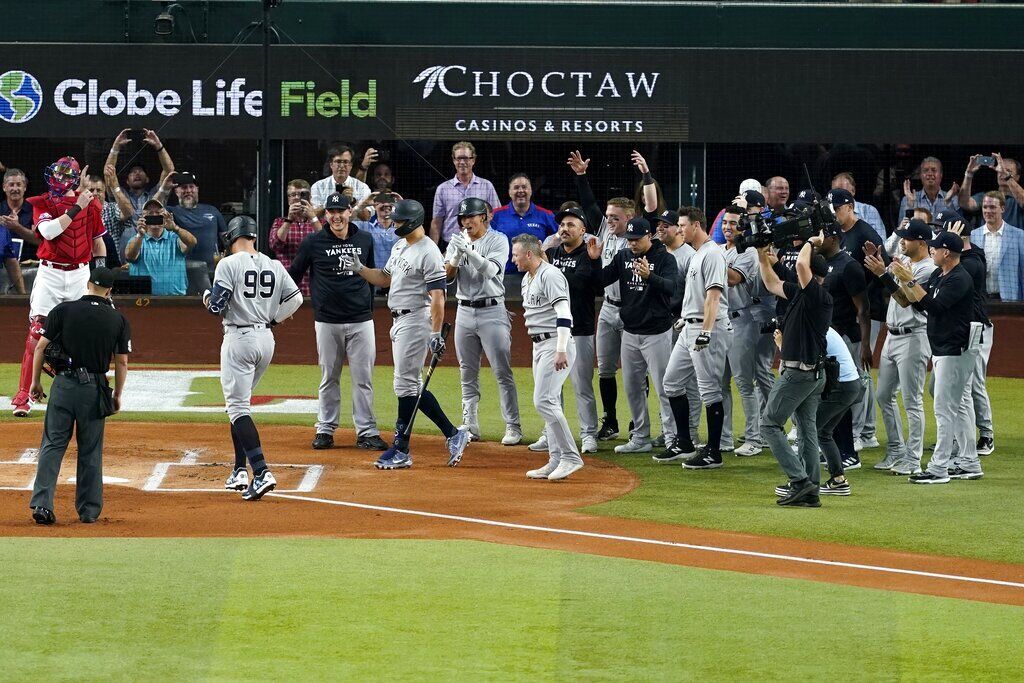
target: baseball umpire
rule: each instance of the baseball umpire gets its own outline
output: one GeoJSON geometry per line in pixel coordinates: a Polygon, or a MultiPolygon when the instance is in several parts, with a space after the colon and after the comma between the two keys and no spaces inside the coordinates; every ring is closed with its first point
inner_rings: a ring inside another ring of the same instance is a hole
{"type": "Polygon", "coordinates": [[[457,219],[463,231],[452,236],[445,254],[445,269],[448,279],[456,281],[458,307],[455,326],[456,353],[460,366],[464,423],[475,440],[480,438],[478,408],[481,395],[479,378],[482,354],[485,354],[497,380],[501,409],[507,427],[501,443],[507,446],[517,445],[522,439],[517,390],[511,364],[511,322],[505,305],[504,266],[509,253],[509,242],[505,234],[488,226],[492,207],[483,199],[467,198],[460,202],[457,219]]]}
{"type": "Polygon", "coordinates": [[[388,446],[380,437],[373,407],[373,371],[376,354],[375,333],[373,319],[373,287],[339,264],[344,254],[355,254],[370,268],[375,266],[372,236],[351,222],[351,202],[348,196],[334,192],[325,201],[325,228],[304,238],[288,271],[294,281],[301,282],[307,270],[311,270],[311,286],[317,347],[321,376],[318,395],[318,416],[313,449],[332,448],[340,417],[340,376],[347,358],[351,377],[352,420],[357,434],[356,447],[384,451],[388,446]]]}
{"type": "Polygon", "coordinates": [[[446,438],[449,455],[447,465],[453,467],[458,465],[471,438],[467,426],[456,427],[450,422],[434,395],[422,386],[420,375],[428,348],[431,353],[441,353],[446,346],[441,332],[445,311],[446,277],[442,255],[436,244],[426,237],[424,226],[425,210],[416,200],[402,200],[396,203],[392,216],[399,239],[393,247],[389,260],[383,269],[367,268],[355,254],[342,254],[342,267],[359,275],[376,287],[389,288],[388,303],[394,321],[390,333],[394,365],[394,388],[398,401],[395,442],[374,464],[379,469],[388,470],[410,468],[412,463],[406,429],[413,417],[419,396],[419,410],[439,428],[446,438]]]}
{"type": "Polygon", "coordinates": [[[231,220],[222,239],[224,249],[229,255],[219,261],[214,273],[213,289],[204,291],[203,302],[210,314],[222,316],[224,336],[221,348],[221,383],[230,424],[235,453],[234,469],[225,484],[225,489],[242,491],[243,500],[255,501],[276,487],[277,482],[267,466],[258,431],[251,415],[251,395],[271,362],[276,342],[270,328],[290,317],[302,303],[303,298],[298,287],[280,262],[257,251],[255,246],[258,233],[256,223],[250,216],[237,216],[231,220]],[[252,468],[253,477],[250,482],[246,469],[246,460],[252,468]]]}

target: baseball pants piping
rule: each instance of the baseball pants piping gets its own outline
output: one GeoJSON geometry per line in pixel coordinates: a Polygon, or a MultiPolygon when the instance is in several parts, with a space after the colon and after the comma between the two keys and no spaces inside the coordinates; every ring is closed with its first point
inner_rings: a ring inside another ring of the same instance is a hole
{"type": "Polygon", "coordinates": [[[315,333],[321,376],[318,395],[318,418],[316,424],[316,433],[332,434],[339,427],[341,399],[340,377],[347,359],[351,376],[352,421],[358,437],[379,435],[373,408],[373,371],[376,353],[374,322],[370,321],[342,324],[315,322],[315,333]]]}
{"type": "Polygon", "coordinates": [[[500,405],[505,423],[510,426],[520,427],[520,419],[517,390],[511,364],[511,325],[508,312],[503,302],[497,305],[481,308],[459,306],[456,314],[455,333],[455,348],[460,367],[463,413],[467,417],[476,415],[481,396],[479,379],[482,355],[485,355],[494,373],[498,385],[500,405]]]}

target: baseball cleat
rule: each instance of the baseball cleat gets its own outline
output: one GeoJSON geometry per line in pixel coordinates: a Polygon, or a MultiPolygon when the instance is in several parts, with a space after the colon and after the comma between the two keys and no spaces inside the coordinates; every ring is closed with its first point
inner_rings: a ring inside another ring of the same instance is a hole
{"type": "Polygon", "coordinates": [[[666,440],[664,434],[662,434],[652,439],[652,448],[666,448],[666,440]]]}
{"type": "Polygon", "coordinates": [[[913,484],[946,484],[950,482],[950,478],[948,475],[944,476],[936,475],[927,471],[919,473],[908,477],[909,482],[913,484]]]}
{"type": "Polygon", "coordinates": [[[889,470],[901,459],[898,455],[889,453],[880,461],[873,466],[873,469],[885,471],[889,470]]]}
{"type": "Polygon", "coordinates": [[[598,440],[602,441],[616,439],[619,435],[619,427],[616,419],[612,419],[604,418],[597,435],[598,440]]]}
{"type": "Polygon", "coordinates": [[[542,433],[539,439],[535,442],[528,445],[528,450],[536,452],[543,452],[548,451],[548,443],[546,433],[542,433]]]}
{"type": "Polygon", "coordinates": [[[978,440],[976,448],[978,455],[991,455],[994,451],[994,438],[981,436],[978,440]]]}
{"type": "Polygon", "coordinates": [[[459,464],[470,441],[470,436],[469,429],[465,426],[460,426],[456,434],[446,440],[447,445],[449,452],[449,458],[446,464],[450,467],[455,467],[459,464]]]}
{"type": "Polygon", "coordinates": [[[584,466],[582,462],[563,461],[546,477],[550,481],[556,481],[564,479],[584,466]]]}
{"type": "Polygon", "coordinates": [[[688,469],[713,469],[722,467],[723,463],[721,453],[712,451],[708,446],[704,446],[696,455],[682,463],[682,467],[688,469]]]}
{"type": "Polygon", "coordinates": [[[33,402],[28,391],[20,390],[12,400],[13,414],[16,417],[27,417],[30,413],[33,406],[33,402]]]}
{"type": "Polygon", "coordinates": [[[360,449],[384,451],[389,447],[387,445],[379,435],[373,435],[371,436],[362,436],[357,438],[356,447],[360,449]]]}
{"type": "Polygon", "coordinates": [[[650,441],[645,442],[641,442],[631,438],[630,440],[625,443],[615,447],[614,450],[617,453],[624,453],[628,454],[633,453],[649,452],[653,449],[650,441]]]}
{"type": "Polygon", "coordinates": [[[543,480],[547,480],[549,475],[558,467],[559,462],[553,460],[548,462],[545,466],[527,472],[527,477],[531,479],[543,480]]]}
{"type": "Polygon", "coordinates": [[[968,471],[958,466],[948,469],[948,475],[950,479],[967,480],[975,480],[983,478],[983,471],[968,471]]]}
{"type": "Polygon", "coordinates": [[[651,457],[655,462],[662,463],[668,463],[693,457],[696,453],[696,449],[690,444],[682,444],[677,439],[667,449],[651,457]]]}
{"type": "Polygon", "coordinates": [[[750,457],[758,455],[763,451],[763,446],[750,442],[745,442],[745,443],[733,451],[735,456],[742,457],[750,457]]]}
{"type": "Polygon", "coordinates": [[[254,476],[249,486],[242,495],[243,500],[252,501],[257,501],[265,495],[276,488],[277,483],[275,478],[269,470],[265,470],[261,475],[254,476]]]}
{"type": "Polygon", "coordinates": [[[332,448],[334,444],[334,440],[333,435],[326,433],[317,433],[311,445],[313,449],[319,450],[332,448]]]}
{"type": "Polygon", "coordinates": [[[374,464],[377,469],[386,470],[404,469],[412,467],[412,459],[410,454],[403,452],[393,446],[381,454],[381,455],[374,464]]]}
{"type": "Polygon", "coordinates": [[[515,425],[508,425],[505,433],[501,441],[502,445],[507,446],[513,446],[521,443],[523,436],[521,428],[515,425]]]}
{"type": "Polygon", "coordinates": [[[922,470],[919,463],[905,459],[900,459],[889,470],[893,475],[902,476],[908,476],[921,473],[922,470]]]}
{"type": "Polygon", "coordinates": [[[598,442],[596,437],[588,435],[581,438],[581,452],[589,454],[596,453],[598,452],[598,442]]]}
{"type": "Polygon", "coordinates": [[[232,471],[231,475],[227,479],[224,486],[226,490],[245,491],[249,485],[249,479],[247,470],[243,468],[239,468],[232,471]]]}
{"type": "Polygon", "coordinates": [[[32,518],[37,524],[44,525],[53,525],[56,521],[54,513],[50,510],[44,507],[39,506],[32,509],[32,518]]]}
{"type": "Polygon", "coordinates": [[[481,441],[481,433],[480,428],[478,424],[467,424],[470,436],[470,442],[481,441]]]}

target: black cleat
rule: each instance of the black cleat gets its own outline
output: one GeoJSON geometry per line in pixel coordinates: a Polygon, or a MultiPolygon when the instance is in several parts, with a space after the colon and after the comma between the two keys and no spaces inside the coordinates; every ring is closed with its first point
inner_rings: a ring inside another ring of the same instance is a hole
{"type": "Polygon", "coordinates": [[[776,501],[778,505],[782,506],[799,507],[820,507],[819,487],[808,480],[803,486],[792,486],[788,495],[782,496],[776,501]]]}
{"type": "Polygon", "coordinates": [[[707,444],[696,455],[682,463],[682,467],[688,469],[712,469],[722,467],[723,462],[721,453],[714,451],[707,444]]]}
{"type": "Polygon", "coordinates": [[[382,451],[387,450],[388,446],[381,438],[378,434],[371,436],[366,436],[358,437],[356,444],[356,447],[361,449],[382,451]]]}
{"type": "Polygon", "coordinates": [[[50,510],[44,507],[34,507],[32,510],[32,517],[38,525],[52,525],[56,521],[54,513],[50,510]]]}
{"type": "Polygon", "coordinates": [[[692,444],[682,444],[677,440],[661,452],[651,457],[655,462],[664,463],[668,463],[681,460],[687,460],[693,458],[696,454],[696,448],[692,444]]]}
{"type": "Polygon", "coordinates": [[[325,433],[317,433],[312,443],[312,448],[319,450],[332,448],[334,445],[334,440],[333,435],[325,433]]]}
{"type": "Polygon", "coordinates": [[[619,436],[619,427],[616,419],[612,419],[604,418],[600,429],[597,435],[598,440],[605,441],[614,439],[619,436]]]}
{"type": "Polygon", "coordinates": [[[994,439],[990,437],[983,437],[978,438],[977,445],[977,451],[978,455],[986,456],[992,454],[994,451],[994,439]]]}

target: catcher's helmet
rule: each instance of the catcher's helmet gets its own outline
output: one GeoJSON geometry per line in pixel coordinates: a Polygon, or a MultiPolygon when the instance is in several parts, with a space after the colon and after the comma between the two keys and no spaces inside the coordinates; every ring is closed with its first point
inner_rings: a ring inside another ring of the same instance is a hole
{"type": "Polygon", "coordinates": [[[239,215],[232,219],[228,224],[228,230],[222,235],[222,247],[223,251],[228,251],[233,243],[238,239],[242,237],[248,237],[256,239],[258,235],[258,231],[256,222],[252,217],[245,215],[239,215]]]}
{"type": "Polygon", "coordinates": [[[425,218],[425,212],[424,208],[418,201],[412,200],[401,200],[395,204],[391,217],[394,222],[406,222],[403,226],[396,228],[396,235],[400,237],[405,237],[417,228],[423,226],[425,218]]]}
{"type": "Polygon", "coordinates": [[[492,208],[489,203],[482,199],[470,197],[463,200],[459,206],[458,217],[460,218],[478,215],[486,215],[490,213],[492,208]]]}
{"type": "Polygon", "coordinates": [[[49,193],[56,198],[64,195],[70,190],[78,185],[81,177],[81,170],[78,162],[74,157],[65,156],[48,166],[44,171],[44,179],[49,189],[49,193]]]}

